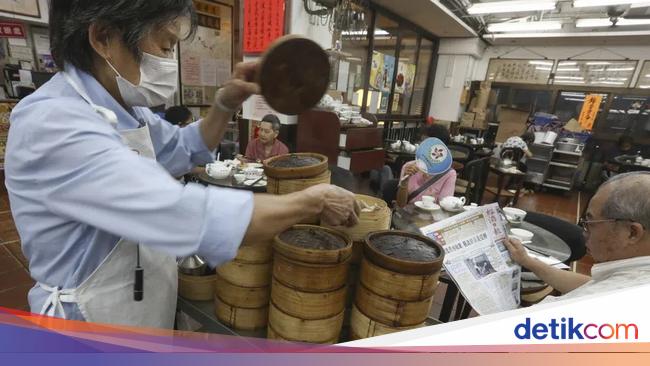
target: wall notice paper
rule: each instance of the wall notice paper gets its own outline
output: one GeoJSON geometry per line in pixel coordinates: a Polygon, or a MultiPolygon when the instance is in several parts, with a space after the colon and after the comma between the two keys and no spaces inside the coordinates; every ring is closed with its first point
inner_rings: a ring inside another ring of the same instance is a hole
{"type": "Polygon", "coordinates": [[[338,78],[337,86],[336,90],[343,92],[347,92],[348,81],[349,77],[350,63],[345,61],[340,61],[339,63],[338,78]]]}
{"type": "Polygon", "coordinates": [[[190,86],[197,86],[201,85],[201,61],[199,56],[193,55],[183,55],[181,62],[183,66],[181,69],[181,80],[183,84],[190,86]]]}
{"type": "Polygon", "coordinates": [[[597,117],[602,102],[603,96],[599,94],[590,94],[585,97],[585,101],[579,118],[579,122],[582,127],[586,130],[592,130],[597,117]]]}
{"type": "Polygon", "coordinates": [[[297,116],[288,116],[277,112],[270,107],[266,102],[264,98],[260,95],[253,95],[246,100],[243,105],[243,118],[246,119],[259,121],[268,114],[273,114],[277,116],[280,120],[281,124],[290,125],[297,124],[297,116]]]}
{"type": "Polygon", "coordinates": [[[201,61],[200,73],[201,85],[206,86],[217,86],[217,77],[218,65],[217,60],[209,58],[203,57],[202,56],[201,61]]]}
{"type": "Polygon", "coordinates": [[[497,203],[477,208],[420,229],[423,234],[435,240],[442,245],[445,251],[445,256],[443,264],[445,269],[474,310],[481,315],[490,314],[515,309],[520,305],[520,298],[521,267],[512,260],[504,243],[507,236],[505,222],[497,203]]]}
{"type": "Polygon", "coordinates": [[[34,46],[37,54],[45,54],[47,55],[51,54],[50,45],[50,39],[48,34],[34,33],[33,34],[34,46]]]}

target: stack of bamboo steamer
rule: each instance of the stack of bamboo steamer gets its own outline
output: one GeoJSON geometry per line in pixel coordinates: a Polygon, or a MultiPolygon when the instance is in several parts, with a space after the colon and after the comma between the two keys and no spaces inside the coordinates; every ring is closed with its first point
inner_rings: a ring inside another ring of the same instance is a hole
{"type": "Polygon", "coordinates": [[[368,235],[365,242],[360,274],[360,281],[356,291],[355,300],[351,315],[350,334],[350,340],[366,338],[392,333],[423,326],[425,321],[428,316],[444,258],[444,250],[438,243],[426,237],[410,233],[397,231],[380,231],[368,235]],[[399,256],[387,255],[374,246],[373,242],[383,236],[390,236],[390,238],[406,238],[413,239],[430,248],[431,258],[420,261],[399,259],[399,256]]]}
{"type": "Polygon", "coordinates": [[[336,241],[340,244],[327,249],[317,249],[288,242],[283,233],[276,238],[274,244],[273,277],[267,338],[299,342],[331,344],[338,342],[343,322],[349,262],[352,251],[352,243],[350,239],[335,230],[309,225],[297,225],[285,233],[306,232],[308,236],[318,237],[322,240],[336,241]]]}
{"type": "Polygon", "coordinates": [[[346,312],[345,316],[344,327],[348,327],[352,310],[352,306],[359,278],[361,261],[363,256],[363,250],[365,238],[372,232],[389,230],[391,225],[391,210],[384,200],[370,196],[357,194],[356,199],[361,208],[358,224],[352,227],[330,227],[349,236],[353,243],[353,247],[348,280],[348,297],[346,301],[346,312]]]}
{"type": "Polygon", "coordinates": [[[214,295],[214,285],[217,279],[217,275],[213,272],[211,274],[200,276],[185,274],[179,271],[178,276],[178,292],[181,297],[194,301],[209,301],[213,299],[214,295]]]}
{"type": "Polygon", "coordinates": [[[264,161],[264,168],[267,179],[267,192],[271,194],[280,195],[288,194],[300,191],[319,184],[329,184],[331,180],[331,173],[328,169],[328,160],[326,156],[314,153],[296,153],[277,156],[264,161]],[[304,159],[312,159],[319,162],[307,166],[285,167],[277,166],[282,160],[293,159],[297,160],[304,159]]]}
{"type": "Polygon", "coordinates": [[[217,268],[217,278],[215,284],[215,313],[218,319],[231,328],[241,330],[253,330],[266,328],[268,320],[273,251],[271,242],[255,243],[257,244],[247,243],[242,244],[235,259],[217,268]]]}

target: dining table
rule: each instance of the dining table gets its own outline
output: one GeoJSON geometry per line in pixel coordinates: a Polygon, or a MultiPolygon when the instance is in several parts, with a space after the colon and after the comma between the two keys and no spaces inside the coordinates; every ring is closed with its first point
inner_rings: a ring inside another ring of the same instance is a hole
{"type": "Polygon", "coordinates": [[[266,182],[266,177],[262,176],[262,180],[259,183],[252,186],[244,183],[238,183],[232,174],[228,177],[224,179],[218,179],[214,178],[209,175],[203,170],[202,172],[196,173],[191,174],[191,179],[201,184],[208,186],[208,185],[217,187],[251,191],[257,193],[264,193],[267,191],[266,182]]]}
{"type": "MultiPolygon", "coordinates": [[[[421,228],[436,223],[465,212],[465,209],[450,212],[443,209],[429,210],[423,210],[412,203],[402,208],[396,208],[393,213],[392,222],[394,229],[423,235],[421,228]]],[[[571,249],[567,243],[555,234],[539,226],[523,221],[518,228],[530,231],[534,234],[532,241],[527,247],[538,254],[555,258],[562,262],[567,261],[571,255],[571,249]]],[[[447,288],[440,313],[438,319],[442,322],[464,319],[470,315],[471,307],[462,295],[456,284],[443,269],[440,278],[441,282],[447,284],[447,288]],[[451,312],[455,309],[454,315],[451,312]]],[[[522,281],[522,293],[545,289],[549,286],[539,281],[522,281]]]]}

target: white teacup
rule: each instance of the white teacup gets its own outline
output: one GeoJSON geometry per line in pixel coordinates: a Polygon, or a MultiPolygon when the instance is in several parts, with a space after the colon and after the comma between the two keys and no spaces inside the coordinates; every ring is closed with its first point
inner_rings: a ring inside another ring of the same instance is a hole
{"type": "Polygon", "coordinates": [[[423,196],[422,199],[423,206],[428,207],[433,207],[433,206],[435,203],[435,198],[431,196],[423,196]]]}
{"type": "Polygon", "coordinates": [[[264,169],[254,168],[248,168],[244,170],[245,179],[249,180],[252,179],[257,179],[261,177],[264,173],[264,169]]]}
{"type": "Polygon", "coordinates": [[[226,179],[231,174],[232,168],[222,163],[217,163],[213,164],[207,164],[206,167],[206,173],[213,178],[218,179],[226,179]]]}
{"type": "Polygon", "coordinates": [[[525,218],[527,214],[526,211],[519,209],[511,207],[505,207],[503,210],[507,217],[509,221],[516,223],[522,223],[525,218]]]}
{"type": "Polygon", "coordinates": [[[245,182],[246,178],[246,175],[241,173],[237,173],[239,174],[234,174],[234,177],[237,184],[241,184],[245,182]]]}

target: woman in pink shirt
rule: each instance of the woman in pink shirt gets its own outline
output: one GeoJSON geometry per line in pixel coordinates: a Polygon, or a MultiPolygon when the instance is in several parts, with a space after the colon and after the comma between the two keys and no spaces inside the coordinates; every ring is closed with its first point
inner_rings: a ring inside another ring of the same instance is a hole
{"type": "Polygon", "coordinates": [[[414,202],[421,201],[423,196],[434,196],[437,202],[446,197],[454,195],[457,175],[455,169],[450,169],[445,173],[433,184],[415,197],[410,200],[407,198],[428,182],[434,177],[421,171],[417,166],[415,160],[405,164],[402,169],[400,177],[401,184],[398,189],[397,201],[399,206],[403,207],[414,202]],[[404,179],[409,174],[410,178],[404,179]]]}
{"type": "Polygon", "coordinates": [[[262,161],[272,157],[289,153],[288,147],[277,139],[280,129],[280,120],[274,115],[267,115],[261,120],[259,131],[259,137],[249,143],[246,150],[245,159],[249,161],[262,161]]]}
{"type": "Polygon", "coordinates": [[[433,196],[438,202],[443,198],[454,195],[456,180],[456,172],[451,168],[452,164],[452,159],[451,154],[445,142],[438,138],[432,137],[423,140],[416,154],[418,161],[412,161],[404,164],[400,176],[400,181],[397,194],[397,203],[401,208],[408,204],[421,201],[423,196],[433,196]],[[440,174],[433,175],[427,174],[427,172],[435,172],[440,174]]]}

